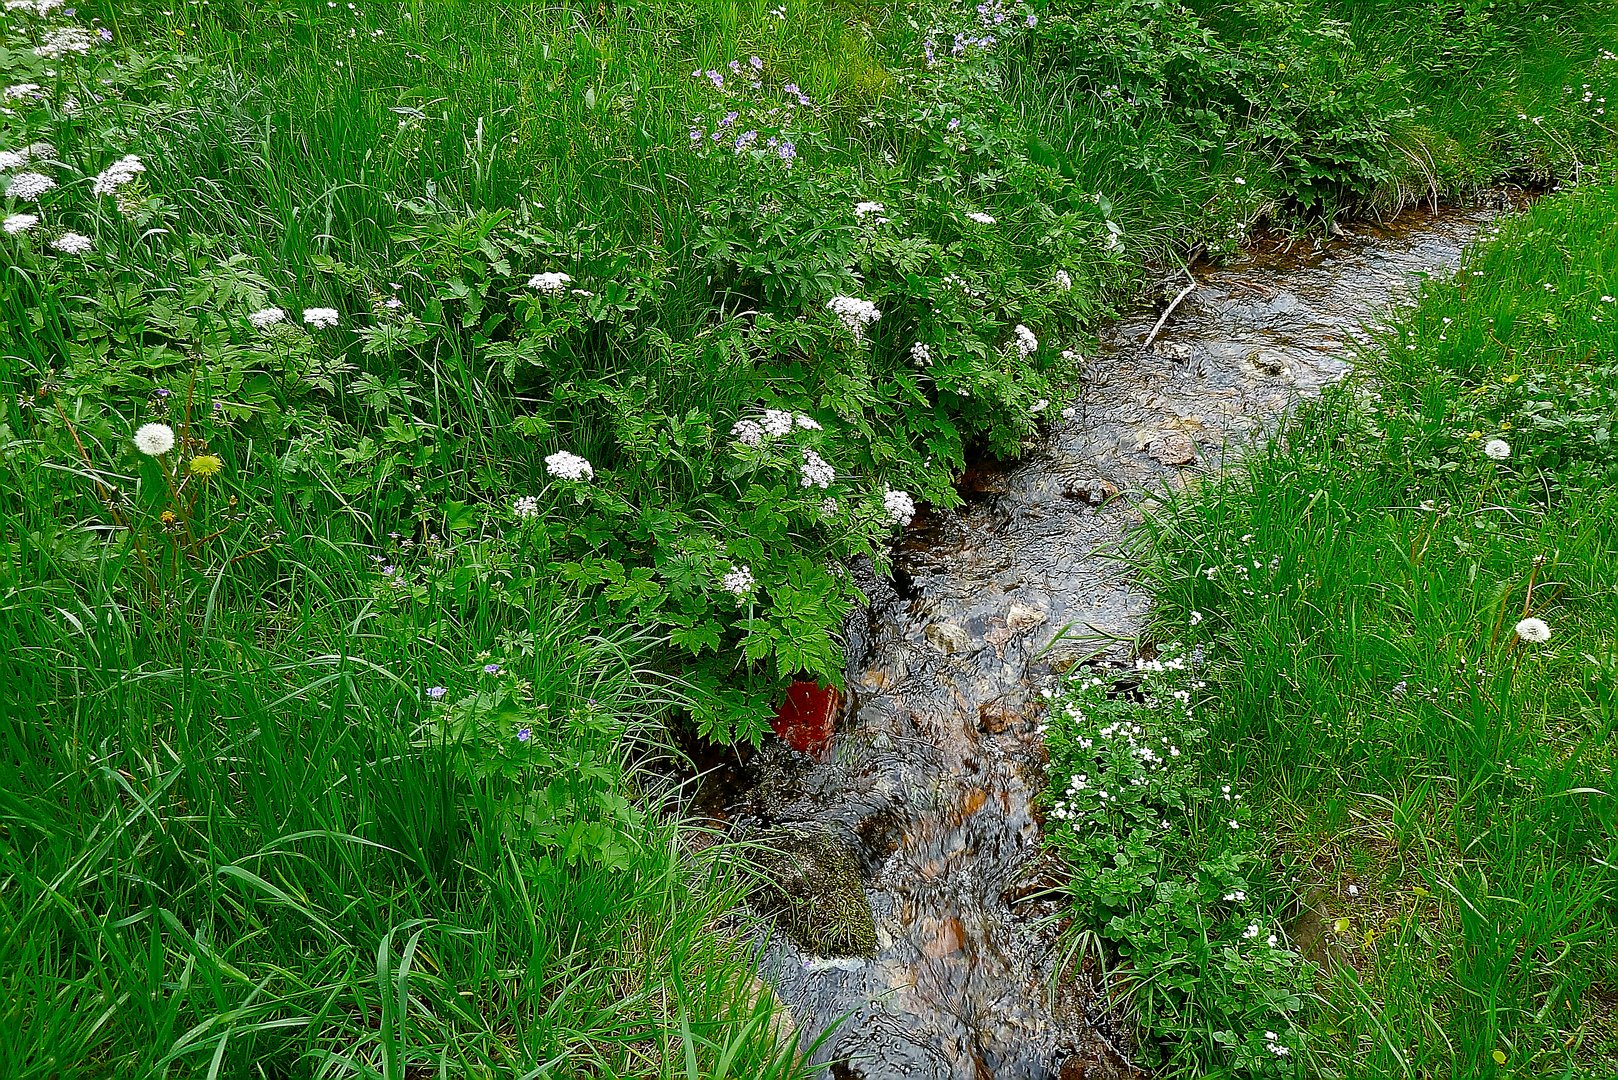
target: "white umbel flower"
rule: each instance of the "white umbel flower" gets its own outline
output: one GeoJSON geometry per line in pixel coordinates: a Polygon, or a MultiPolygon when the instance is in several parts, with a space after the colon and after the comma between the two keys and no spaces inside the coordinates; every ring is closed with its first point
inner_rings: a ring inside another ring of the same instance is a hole
{"type": "Polygon", "coordinates": [[[884,205],[878,202],[870,201],[863,201],[856,204],[854,211],[856,217],[862,219],[872,214],[880,215],[886,211],[884,205]]]}
{"type": "Polygon", "coordinates": [[[593,478],[593,468],[590,462],[584,458],[567,451],[559,451],[545,457],[545,463],[548,474],[559,479],[571,481],[585,481],[593,478]]]}
{"type": "Polygon", "coordinates": [[[89,252],[93,246],[92,238],[84,234],[70,231],[62,234],[52,241],[50,246],[61,253],[69,255],[81,255],[89,252]]]}
{"type": "Polygon", "coordinates": [[[528,285],[542,294],[553,297],[563,295],[572,279],[569,275],[563,272],[546,272],[537,274],[530,278],[528,285]]]}
{"type": "Polygon", "coordinates": [[[249,322],[255,329],[264,330],[272,326],[284,322],[287,313],[279,307],[267,307],[250,313],[247,317],[249,322]]]}
{"type": "Polygon", "coordinates": [[[76,25],[65,25],[46,32],[42,39],[42,43],[33,50],[36,56],[49,59],[60,59],[70,54],[85,55],[93,48],[94,40],[87,28],[76,25]]]}
{"type": "Polygon", "coordinates": [[[902,527],[908,526],[914,518],[916,508],[912,496],[905,491],[886,488],[883,497],[884,508],[893,522],[902,527]]]}
{"type": "Polygon", "coordinates": [[[139,175],[146,172],[146,167],[139,156],[130,154],[109,166],[97,175],[92,186],[92,194],[98,197],[115,194],[123,187],[135,181],[139,175]]]}
{"type": "Polygon", "coordinates": [[[1530,617],[1523,619],[1516,624],[1515,631],[1521,640],[1531,643],[1542,643],[1548,641],[1551,635],[1551,629],[1542,619],[1530,617]]]}
{"type": "Polygon", "coordinates": [[[1038,340],[1029,328],[1019,323],[1014,329],[1016,352],[1025,359],[1032,355],[1038,348],[1038,340]]]}
{"type": "Polygon", "coordinates": [[[750,419],[742,419],[733,424],[731,434],[739,444],[747,447],[756,448],[762,445],[764,434],[763,428],[757,421],[750,419]]]}
{"type": "Polygon", "coordinates": [[[1055,274],[1055,285],[1062,291],[1068,291],[1072,289],[1073,283],[1071,275],[1064,269],[1058,269],[1055,274]]]}
{"type": "Polygon", "coordinates": [[[25,151],[24,152],[5,150],[0,152],[0,172],[23,167],[29,159],[25,151]]]}
{"type": "Polygon", "coordinates": [[[811,417],[805,414],[797,414],[794,418],[794,422],[798,428],[806,430],[823,430],[822,425],[811,417]]]}
{"type": "Polygon", "coordinates": [[[1507,460],[1511,454],[1511,447],[1506,441],[1498,438],[1489,440],[1484,444],[1483,449],[1484,454],[1493,460],[1507,460]]]}
{"type": "Polygon", "coordinates": [[[0,94],[0,99],[7,101],[13,101],[32,96],[40,96],[41,86],[36,83],[20,83],[7,86],[0,94]]]}
{"type": "Polygon", "coordinates": [[[749,566],[743,564],[731,568],[721,579],[720,586],[740,599],[749,595],[757,585],[749,566]]]}
{"type": "Polygon", "coordinates": [[[967,219],[977,224],[987,226],[996,224],[996,219],[992,216],[986,213],[978,211],[974,211],[964,214],[967,219]]]}
{"type": "Polygon", "coordinates": [[[540,509],[540,502],[536,496],[530,495],[516,498],[513,502],[512,507],[513,511],[518,518],[526,520],[538,516],[540,509]]]}
{"type": "Polygon", "coordinates": [[[766,434],[772,437],[781,437],[790,433],[794,423],[791,411],[768,409],[764,412],[761,424],[766,434]]]}
{"type": "Polygon", "coordinates": [[[873,303],[859,298],[847,296],[837,296],[828,301],[827,308],[832,311],[843,325],[857,341],[863,341],[866,328],[881,318],[881,313],[873,303]]]}
{"type": "Polygon", "coordinates": [[[11,198],[24,201],[36,201],[47,192],[57,187],[56,181],[47,175],[36,172],[21,172],[13,176],[7,190],[7,195],[11,198]]]}
{"type": "Polygon", "coordinates": [[[174,448],[176,441],[175,431],[169,425],[157,422],[152,422],[141,426],[135,433],[133,440],[135,447],[143,454],[156,457],[167,453],[174,448]]]}
{"type": "Polygon", "coordinates": [[[29,232],[38,224],[40,219],[37,215],[26,213],[16,213],[6,217],[0,226],[7,235],[15,235],[29,232]]]}
{"type": "Polygon", "coordinates": [[[835,469],[813,450],[805,450],[803,463],[801,469],[800,485],[804,488],[817,487],[823,490],[829,488],[836,477],[835,469]]]}
{"type": "Polygon", "coordinates": [[[331,308],[318,307],[303,309],[303,322],[314,328],[327,328],[334,327],[338,324],[340,316],[338,310],[331,308]]]}
{"type": "Polygon", "coordinates": [[[928,345],[918,341],[911,346],[910,353],[912,361],[918,367],[930,366],[932,362],[932,356],[928,345]]]}

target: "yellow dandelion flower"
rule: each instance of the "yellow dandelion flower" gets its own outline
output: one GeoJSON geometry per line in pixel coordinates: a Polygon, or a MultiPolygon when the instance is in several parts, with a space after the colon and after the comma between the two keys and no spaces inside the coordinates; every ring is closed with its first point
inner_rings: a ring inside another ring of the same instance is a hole
{"type": "Polygon", "coordinates": [[[205,478],[213,476],[219,473],[223,467],[222,459],[216,455],[210,454],[203,454],[192,458],[189,464],[189,470],[191,474],[205,478]]]}

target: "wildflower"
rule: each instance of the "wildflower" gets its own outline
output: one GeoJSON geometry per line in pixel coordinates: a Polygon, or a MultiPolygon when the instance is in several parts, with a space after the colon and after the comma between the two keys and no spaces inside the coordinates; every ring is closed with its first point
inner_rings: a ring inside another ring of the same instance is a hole
{"type": "Polygon", "coordinates": [[[93,240],[88,236],[77,232],[69,231],[61,235],[52,241],[50,246],[62,254],[73,255],[81,255],[90,251],[93,246],[93,240]]]}
{"type": "Polygon", "coordinates": [[[1505,460],[1511,456],[1511,447],[1506,441],[1498,438],[1487,441],[1483,448],[1484,454],[1493,460],[1505,460]]]}
{"type": "Polygon", "coordinates": [[[571,276],[563,272],[546,272],[537,274],[530,278],[528,285],[542,294],[553,297],[562,295],[572,280],[571,276]]]}
{"type": "Polygon", "coordinates": [[[820,512],[827,517],[832,516],[836,514],[839,508],[838,500],[833,497],[829,497],[821,501],[819,506],[820,512]]]}
{"type": "Polygon", "coordinates": [[[744,564],[732,567],[722,578],[720,583],[722,588],[734,595],[739,599],[745,597],[755,589],[756,582],[749,566],[744,564]]]}
{"type": "Polygon", "coordinates": [[[866,328],[881,317],[880,311],[870,301],[848,296],[837,296],[828,302],[827,308],[832,311],[857,342],[863,341],[866,328]]]}
{"type": "Polygon", "coordinates": [[[545,457],[545,463],[548,474],[559,479],[574,481],[585,481],[593,478],[593,468],[590,462],[584,458],[566,451],[559,451],[545,457]]]}
{"type": "Polygon", "coordinates": [[[803,488],[817,487],[823,490],[828,488],[835,479],[836,475],[835,469],[813,450],[805,450],[801,473],[800,483],[803,488]]]}
{"type": "Polygon", "coordinates": [[[540,508],[537,496],[529,495],[516,498],[513,502],[512,508],[517,517],[521,519],[530,519],[538,516],[540,508]]]}
{"type": "Polygon", "coordinates": [[[337,326],[339,319],[339,312],[332,308],[306,308],[303,312],[303,321],[310,326],[317,328],[327,328],[337,326]]]}
{"type": "Polygon", "coordinates": [[[856,218],[863,220],[872,215],[876,215],[874,224],[886,224],[889,219],[882,216],[885,212],[885,207],[882,203],[870,201],[863,201],[856,204],[854,211],[856,218]]]}
{"type": "Polygon", "coordinates": [[[144,424],[137,430],[133,440],[137,450],[146,455],[157,457],[169,452],[175,447],[176,437],[173,428],[166,424],[155,422],[144,424]]]}
{"type": "Polygon", "coordinates": [[[532,740],[533,735],[531,727],[523,726],[518,729],[516,733],[516,737],[519,742],[526,743],[532,740]]]}
{"type": "Polygon", "coordinates": [[[1261,931],[1257,924],[1250,924],[1243,933],[1243,938],[1249,940],[1257,937],[1261,931]]]}
{"type": "MultiPolygon", "coordinates": [[[[0,97],[7,101],[14,101],[32,95],[38,96],[42,88],[38,83],[19,83],[7,87],[0,93],[0,97]]],[[[26,159],[25,155],[18,163],[26,159]]],[[[8,168],[15,166],[3,166],[8,168]]]]}
{"type": "Polygon", "coordinates": [[[910,353],[912,361],[917,366],[930,366],[933,361],[928,344],[917,342],[911,346],[910,353]]]}
{"type": "Polygon", "coordinates": [[[766,434],[773,437],[781,437],[790,433],[793,427],[794,422],[792,413],[784,410],[768,409],[763,413],[762,426],[766,434]]]}
{"type": "Polygon", "coordinates": [[[217,474],[223,469],[223,460],[215,454],[201,454],[192,458],[188,467],[191,474],[207,479],[217,474]]]}
{"type": "Polygon", "coordinates": [[[278,307],[268,307],[250,313],[247,317],[249,322],[255,329],[263,330],[273,325],[283,322],[286,318],[286,312],[278,307]]]}
{"type": "Polygon", "coordinates": [[[1531,643],[1542,643],[1547,641],[1551,635],[1551,629],[1542,619],[1530,617],[1523,619],[1516,624],[1515,631],[1521,640],[1531,643]]]}
{"type": "Polygon", "coordinates": [[[997,224],[996,219],[987,213],[976,211],[965,213],[966,218],[974,223],[987,226],[997,224]]]}
{"type": "Polygon", "coordinates": [[[1072,289],[1073,283],[1071,275],[1064,269],[1058,269],[1055,274],[1054,280],[1058,288],[1063,291],[1068,291],[1072,289]]]}
{"type": "Polygon", "coordinates": [[[797,414],[794,418],[794,423],[798,428],[806,430],[823,430],[822,425],[811,417],[805,414],[797,414]]]}
{"type": "Polygon", "coordinates": [[[913,498],[905,491],[886,488],[883,497],[884,506],[892,521],[901,527],[909,526],[914,517],[916,510],[913,498]]]}
{"type": "Polygon", "coordinates": [[[440,700],[447,695],[447,688],[440,686],[434,686],[426,689],[425,693],[428,698],[434,701],[440,700]]]}
{"type": "Polygon", "coordinates": [[[7,195],[15,200],[36,201],[45,193],[57,187],[57,183],[53,178],[37,172],[22,172],[14,175],[7,190],[7,195]]]}
{"type": "Polygon", "coordinates": [[[96,177],[92,187],[92,194],[98,197],[117,193],[119,189],[135,181],[138,176],[147,170],[139,156],[130,154],[125,156],[99,173],[96,177]]]}
{"type": "Polygon", "coordinates": [[[1044,398],[1039,398],[1030,408],[1030,413],[1036,415],[1044,412],[1048,407],[1050,403],[1048,399],[1044,398]]]}
{"type": "Polygon", "coordinates": [[[33,50],[36,56],[49,59],[59,59],[69,54],[87,55],[93,45],[93,40],[89,32],[84,27],[76,25],[65,25],[46,32],[42,39],[42,44],[33,50]]]}
{"type": "Polygon", "coordinates": [[[5,171],[23,166],[28,161],[27,154],[14,151],[0,151],[0,171],[5,171]]]}
{"type": "Polygon", "coordinates": [[[1192,610],[1190,613],[1190,625],[1194,627],[1198,625],[1202,622],[1204,617],[1200,611],[1192,610]]]}
{"type": "Polygon", "coordinates": [[[1020,357],[1027,360],[1038,348],[1038,341],[1034,334],[1025,325],[1019,324],[1014,328],[1015,342],[1015,348],[1020,357]]]}
{"type": "Polygon", "coordinates": [[[763,71],[764,63],[760,57],[754,55],[749,57],[749,65],[756,71],[763,71]]]}
{"type": "Polygon", "coordinates": [[[738,420],[732,427],[731,433],[740,445],[756,448],[762,444],[764,433],[762,426],[756,421],[749,419],[738,420]]]}
{"type": "Polygon", "coordinates": [[[31,231],[40,221],[37,215],[25,213],[19,213],[6,216],[2,226],[7,235],[15,235],[31,231]]]}

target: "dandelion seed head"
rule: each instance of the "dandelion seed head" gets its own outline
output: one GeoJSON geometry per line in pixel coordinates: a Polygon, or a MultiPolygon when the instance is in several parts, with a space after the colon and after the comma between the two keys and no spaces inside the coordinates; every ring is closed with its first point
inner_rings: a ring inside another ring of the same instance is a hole
{"type": "Polygon", "coordinates": [[[1551,633],[1551,629],[1546,622],[1538,618],[1530,617],[1520,620],[1515,626],[1515,632],[1521,640],[1531,643],[1543,643],[1549,640],[1551,633]]]}
{"type": "Polygon", "coordinates": [[[1496,438],[1487,441],[1483,447],[1483,451],[1486,456],[1495,460],[1507,460],[1511,454],[1511,447],[1505,440],[1496,438]]]}
{"type": "Polygon", "coordinates": [[[166,424],[158,422],[152,422],[141,426],[135,433],[133,440],[138,451],[149,456],[159,456],[169,452],[175,447],[176,437],[173,428],[166,424]]]}

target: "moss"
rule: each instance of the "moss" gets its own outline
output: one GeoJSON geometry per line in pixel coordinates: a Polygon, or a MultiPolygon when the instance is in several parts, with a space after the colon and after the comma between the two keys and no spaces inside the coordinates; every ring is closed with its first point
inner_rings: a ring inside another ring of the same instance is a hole
{"type": "Polygon", "coordinates": [[[754,858],[761,875],[751,894],[753,907],[772,916],[800,949],[818,956],[873,956],[875,951],[875,928],[858,863],[848,845],[823,828],[807,826],[775,830],[761,838],[754,858]]]}

